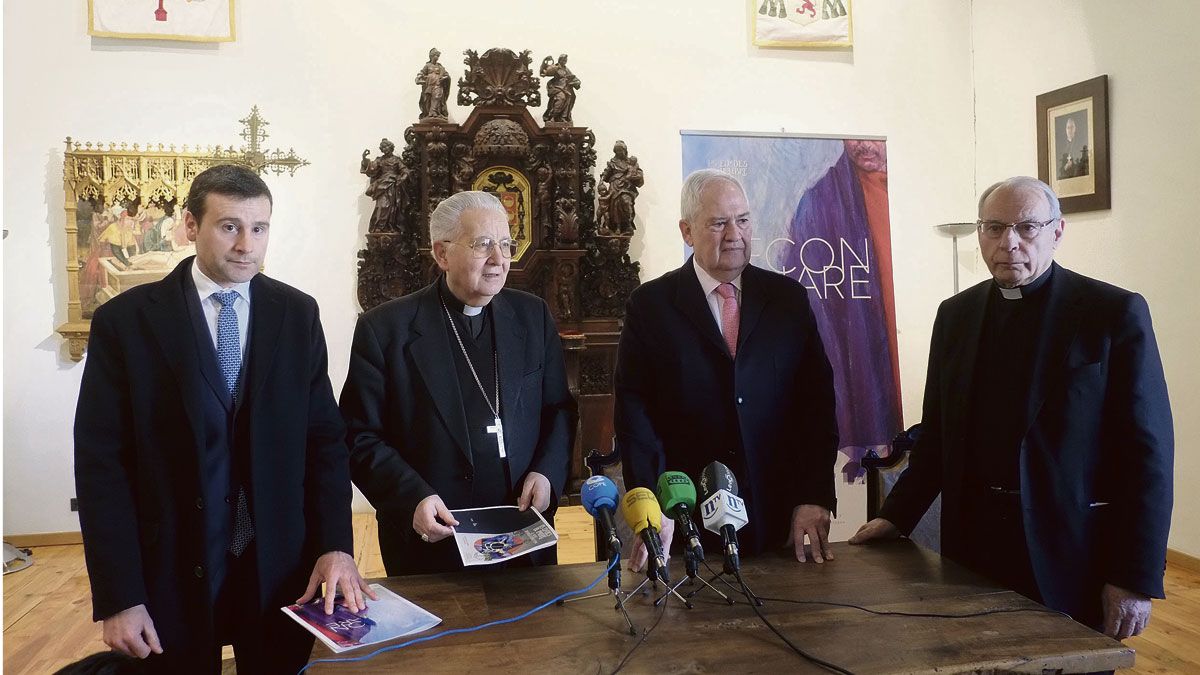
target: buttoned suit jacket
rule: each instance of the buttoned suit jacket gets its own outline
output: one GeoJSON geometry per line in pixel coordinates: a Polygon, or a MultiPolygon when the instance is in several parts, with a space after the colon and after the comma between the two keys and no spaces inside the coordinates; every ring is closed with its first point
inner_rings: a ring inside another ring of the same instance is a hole
{"type": "MultiPolygon", "coordinates": [[[[75,420],[75,472],[85,556],[92,590],[94,619],[100,620],[141,603],[146,605],[166,652],[213,645],[213,579],[229,541],[207,541],[206,533],[232,533],[232,527],[212,527],[211,513],[231,514],[230,506],[213,493],[229,484],[229,477],[206,475],[205,462],[221,452],[212,448],[202,399],[210,388],[230,399],[218,367],[210,333],[194,330],[193,312],[200,307],[190,275],[194,258],[187,258],[162,280],[129,289],[99,307],[94,314],[75,420]]],[[[350,506],[351,494],[344,430],[328,378],[326,345],[315,300],[291,287],[258,273],[251,282],[250,321],[241,395],[231,443],[248,467],[247,489],[254,526],[259,609],[270,618],[302,594],[317,557],[332,550],[353,554],[350,506]]]]}
{"type": "MultiPolygon", "coordinates": [[[[1046,604],[1094,626],[1100,621],[1100,590],[1105,582],[1160,599],[1172,500],[1173,427],[1165,379],[1147,304],[1142,296],[1078,274],[1055,264],[1049,287],[1042,333],[1037,340],[1028,401],[1014,402],[1023,407],[1019,468],[1023,524],[1035,578],[1046,604]]],[[[947,299],[939,306],[931,342],[921,434],[911,454],[910,461],[879,513],[907,533],[914,527],[938,493],[942,493],[941,530],[943,554],[953,558],[962,555],[971,523],[962,521],[963,483],[971,468],[966,461],[971,394],[991,279],[947,299]]]]}
{"type": "Polygon", "coordinates": [[[629,298],[619,343],[615,379],[617,444],[621,453],[626,487],[655,488],[658,477],[666,470],[681,470],[698,483],[703,468],[712,461],[732,462],[739,455],[745,458],[746,472],[736,476],[751,519],[744,532],[756,550],[785,544],[795,506],[808,503],[836,510],[834,464],[839,446],[832,373],[805,289],[793,279],[749,265],[743,270],[736,360],[731,358],[690,259],[681,267],[643,284],[629,298]]]}

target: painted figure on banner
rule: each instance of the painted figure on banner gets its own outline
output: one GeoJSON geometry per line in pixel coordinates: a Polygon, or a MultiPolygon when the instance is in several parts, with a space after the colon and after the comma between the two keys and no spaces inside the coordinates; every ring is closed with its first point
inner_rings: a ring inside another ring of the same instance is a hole
{"type": "Polygon", "coordinates": [[[870,449],[886,456],[891,439],[902,429],[901,404],[891,255],[886,146],[884,141],[846,139],[841,157],[801,198],[791,222],[789,238],[793,242],[784,259],[784,271],[797,278],[813,294],[813,309],[822,334],[840,337],[826,342],[826,349],[835,374],[841,450],[850,460],[843,469],[848,480],[862,476],[861,459],[870,449]]]}
{"type": "Polygon", "coordinates": [[[553,62],[550,56],[545,57],[541,65],[539,73],[542,77],[551,77],[547,84],[547,96],[548,102],[543,117],[545,123],[560,123],[569,125],[573,123],[572,114],[576,99],[575,91],[581,87],[581,82],[571,71],[567,66],[567,55],[563,54],[559,56],[557,63],[553,62]]]}
{"type": "Polygon", "coordinates": [[[447,70],[438,61],[441,52],[434,47],[429,53],[429,60],[421,69],[415,79],[415,83],[421,86],[421,93],[419,101],[420,114],[419,119],[423,120],[427,118],[448,119],[448,112],[447,103],[450,87],[450,76],[447,70]]]}
{"type": "Polygon", "coordinates": [[[369,159],[370,150],[365,149],[362,154],[360,172],[369,177],[370,183],[365,193],[375,201],[375,207],[370,219],[369,232],[391,232],[398,231],[408,198],[406,184],[410,173],[401,159],[394,154],[395,146],[389,139],[383,138],[379,147],[382,154],[374,160],[369,159]]]}

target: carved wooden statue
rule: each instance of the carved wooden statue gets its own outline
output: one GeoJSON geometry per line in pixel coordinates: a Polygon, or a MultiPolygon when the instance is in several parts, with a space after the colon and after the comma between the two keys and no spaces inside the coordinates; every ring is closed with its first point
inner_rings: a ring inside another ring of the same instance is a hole
{"type": "Polygon", "coordinates": [[[634,232],[634,202],[644,181],[641,169],[620,142],[602,176],[601,188],[608,194],[601,204],[608,226],[598,229],[596,216],[595,135],[587,128],[575,126],[571,115],[580,81],[567,67],[567,55],[541,63],[540,74],[549,78],[544,124],[539,125],[527,108],[541,105],[540,82],[533,72],[530,52],[496,48],[480,54],[467,49],[457,100],[460,105],[474,107],[464,123],[449,123],[444,114],[446,91],[424,86],[448,81],[434,51],[418,79],[422,85],[421,118],[404,132],[406,146],[398,159],[386,138],[379,157],[370,161],[364,152],[361,171],[371,179],[367,194],[377,201],[359,263],[358,295],[363,311],[428,284],[436,272],[429,252],[428,217],[439,202],[457,191],[480,190],[494,193],[509,214],[510,233],[517,244],[506,286],[533,292],[548,301],[562,337],[570,384],[580,403],[580,426],[571,475],[577,481],[587,475],[581,456],[591,449],[611,450],[613,433],[612,373],[625,300],[638,284],[639,267],[628,255],[629,241],[634,232]]]}
{"type": "Polygon", "coordinates": [[[629,156],[626,144],[619,139],[614,146],[614,156],[607,164],[601,176],[599,188],[598,221],[600,232],[606,234],[632,234],[634,230],[635,203],[638,195],[638,190],[644,183],[644,176],[636,157],[629,156]]]}
{"type": "Polygon", "coordinates": [[[375,200],[375,207],[370,220],[369,230],[373,232],[397,232],[400,216],[408,201],[408,180],[411,172],[394,153],[395,145],[385,137],[380,144],[381,155],[373,160],[368,159],[370,153],[369,149],[363,151],[361,161],[360,172],[368,176],[370,183],[365,194],[375,200]]]}
{"type": "Polygon", "coordinates": [[[581,82],[571,71],[567,66],[567,54],[559,55],[558,63],[554,63],[551,56],[546,56],[541,65],[540,76],[550,78],[547,84],[547,105],[543,117],[544,122],[551,123],[573,124],[572,112],[576,99],[575,90],[580,88],[581,82]]]}
{"type": "Polygon", "coordinates": [[[429,51],[429,61],[421,68],[414,82],[422,87],[419,101],[420,113],[420,119],[432,118],[443,119],[448,119],[448,112],[447,103],[449,94],[450,76],[448,72],[438,61],[441,52],[434,48],[429,51]]]}

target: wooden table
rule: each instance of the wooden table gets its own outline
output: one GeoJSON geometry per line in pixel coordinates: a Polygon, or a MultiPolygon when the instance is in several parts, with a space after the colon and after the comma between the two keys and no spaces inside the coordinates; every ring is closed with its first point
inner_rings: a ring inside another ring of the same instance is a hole
{"type": "MultiPolygon", "coordinates": [[[[1132,667],[1135,651],[1063,616],[1049,613],[1019,612],[955,619],[877,616],[856,609],[765,600],[761,611],[802,650],[855,673],[1041,672],[1084,672],[1132,667]]],[[[884,611],[960,614],[1007,608],[1041,608],[1014,592],[999,589],[960,567],[906,541],[863,547],[834,544],[834,562],[801,564],[781,553],[743,560],[743,576],[751,590],[761,597],[850,603],[884,611]]],[[[308,673],[487,672],[611,673],[635,642],[609,596],[545,609],[520,622],[447,637],[379,655],[362,663],[317,664],[308,673]]],[[[650,597],[633,596],[626,605],[640,634],[664,611],[661,622],[627,662],[622,672],[824,672],[799,657],[761,622],[741,596],[733,607],[707,589],[695,597],[693,610],[672,599],[663,610],[653,607],[650,597]]],[[[383,584],[445,620],[435,631],[466,627],[519,614],[563,592],[587,585],[606,569],[602,562],[486,573],[475,572],[382,579],[383,584]]],[[[623,588],[631,589],[645,576],[622,571],[623,588]]],[[[330,658],[334,655],[318,642],[312,658],[330,658]]],[[[672,558],[672,578],[680,578],[682,560],[672,558]]],[[[346,657],[370,653],[370,647],[342,654],[346,657]]],[[[710,554],[710,564],[718,568],[721,560],[710,554]]]]}

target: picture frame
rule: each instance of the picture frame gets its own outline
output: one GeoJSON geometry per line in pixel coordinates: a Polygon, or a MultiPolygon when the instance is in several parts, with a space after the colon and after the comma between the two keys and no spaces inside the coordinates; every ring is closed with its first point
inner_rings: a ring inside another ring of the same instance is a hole
{"type": "Polygon", "coordinates": [[[183,211],[192,182],[203,170],[218,164],[241,164],[260,174],[291,175],[310,163],[296,154],[295,150],[264,149],[267,123],[255,105],[248,116],[238,121],[244,126],[240,136],[248,142],[239,149],[232,146],[147,145],[119,143],[93,144],[66,138],[63,167],[67,287],[67,321],[56,329],[66,340],[71,360],[80,361],[86,348],[92,317],[97,307],[130,288],[160,280],[196,251],[184,228],[183,211]]]}
{"type": "Polygon", "coordinates": [[[1111,208],[1111,190],[1108,107],[1108,81],[1107,74],[1036,96],[1036,118],[1038,177],[1049,185],[1059,197],[1063,213],[1084,212],[1111,208]]]}
{"type": "Polygon", "coordinates": [[[853,47],[852,0],[748,0],[749,6],[752,41],[755,46],[805,49],[814,48],[848,48],[853,47]]]}

